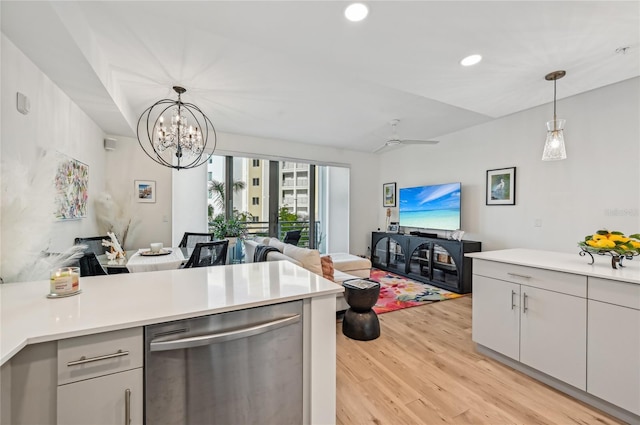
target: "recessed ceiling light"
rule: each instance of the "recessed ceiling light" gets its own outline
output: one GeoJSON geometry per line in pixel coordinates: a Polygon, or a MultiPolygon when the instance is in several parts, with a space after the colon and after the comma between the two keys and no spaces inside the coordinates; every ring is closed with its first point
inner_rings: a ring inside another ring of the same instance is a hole
{"type": "Polygon", "coordinates": [[[478,63],[482,60],[482,56],[478,54],[474,54],[466,57],[461,60],[460,63],[463,66],[470,66],[474,65],[478,63]]]}
{"type": "Polygon", "coordinates": [[[368,14],[368,7],[361,3],[353,3],[346,8],[344,13],[346,18],[351,21],[354,22],[362,21],[368,14]]]}

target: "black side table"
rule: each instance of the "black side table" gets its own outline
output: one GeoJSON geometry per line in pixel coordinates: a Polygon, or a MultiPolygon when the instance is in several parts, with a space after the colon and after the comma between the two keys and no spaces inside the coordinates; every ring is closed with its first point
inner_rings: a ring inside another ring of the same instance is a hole
{"type": "Polygon", "coordinates": [[[345,300],[350,307],[345,313],[342,324],[343,335],[356,340],[366,341],[375,339],[380,336],[380,327],[378,318],[376,314],[372,309],[378,299],[380,291],[380,283],[367,279],[351,279],[343,282],[345,300]]]}

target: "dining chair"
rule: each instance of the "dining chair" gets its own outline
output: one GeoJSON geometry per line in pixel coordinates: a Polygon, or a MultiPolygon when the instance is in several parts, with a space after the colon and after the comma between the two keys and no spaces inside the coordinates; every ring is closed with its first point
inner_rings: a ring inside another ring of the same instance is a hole
{"type": "Polygon", "coordinates": [[[286,232],[283,242],[297,246],[301,236],[301,230],[296,230],[294,231],[290,231],[286,232]]]}
{"type": "Polygon", "coordinates": [[[102,239],[111,240],[109,236],[97,236],[93,237],[76,237],[74,241],[75,245],[87,245],[85,252],[92,252],[97,255],[101,255],[106,253],[110,248],[106,246],[102,246],[102,239]]]}
{"type": "Polygon", "coordinates": [[[80,268],[80,276],[90,276],[107,275],[107,273],[98,260],[96,254],[93,252],[85,252],[84,256],[78,260],[80,268]]]}
{"type": "Polygon", "coordinates": [[[197,243],[188,261],[183,268],[203,267],[222,265],[226,264],[228,245],[229,240],[223,240],[219,241],[207,242],[201,243],[197,243]]]}
{"type": "Polygon", "coordinates": [[[213,233],[199,233],[185,232],[181,241],[178,247],[183,247],[194,248],[197,243],[202,243],[214,241],[215,237],[213,233]]]}

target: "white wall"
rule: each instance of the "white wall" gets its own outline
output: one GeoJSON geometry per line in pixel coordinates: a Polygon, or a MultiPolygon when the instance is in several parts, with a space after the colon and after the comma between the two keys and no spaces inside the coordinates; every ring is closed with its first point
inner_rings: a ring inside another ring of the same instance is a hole
{"type": "Polygon", "coordinates": [[[23,261],[34,256],[41,250],[63,251],[72,245],[75,237],[98,235],[93,202],[96,194],[105,189],[105,154],[103,148],[103,131],[82,111],[8,39],[1,35],[1,103],[2,125],[0,136],[0,145],[2,161],[2,213],[1,222],[3,275],[8,274],[7,264],[12,263],[8,268],[16,267],[15,261],[23,261]],[[68,221],[54,221],[53,196],[53,176],[55,172],[54,155],[56,151],[89,165],[89,195],[88,218],[68,221]],[[26,93],[31,103],[31,112],[25,116],[16,110],[16,92],[26,93]]]}
{"type": "MultiPolygon", "coordinates": [[[[484,250],[521,247],[578,253],[577,242],[598,229],[618,230],[628,234],[640,232],[640,136],[639,121],[640,77],[557,101],[558,117],[567,120],[565,135],[568,160],[543,163],[541,158],[546,132],[545,123],[553,117],[552,103],[438,138],[441,144],[430,146],[409,146],[385,153],[380,158],[379,187],[385,182],[397,181],[399,187],[462,181],[462,230],[466,231],[465,239],[482,241],[484,250]],[[516,206],[485,206],[485,182],[487,169],[517,167],[516,206]],[[542,220],[542,227],[533,227],[536,219],[542,220]]],[[[379,207],[377,223],[382,228],[385,220],[385,209],[379,207]]],[[[392,221],[398,221],[397,207],[393,212],[392,221]]]]}
{"type": "Polygon", "coordinates": [[[117,139],[115,150],[106,153],[106,167],[108,174],[106,185],[106,190],[113,198],[117,207],[121,210],[124,217],[132,219],[134,223],[125,243],[127,249],[146,247],[152,242],[161,242],[167,246],[172,246],[172,239],[171,235],[172,227],[172,181],[171,170],[154,162],[144,153],[136,139],[116,136],[108,136],[117,139]],[[155,181],[156,187],[156,203],[141,203],[137,201],[135,191],[135,180],[155,181]]]}
{"type": "Polygon", "coordinates": [[[172,205],[173,217],[172,223],[173,231],[173,242],[171,246],[177,246],[181,240],[184,232],[189,232],[204,233],[208,232],[207,201],[207,170],[206,166],[201,166],[193,169],[179,170],[172,170],[173,184],[173,207],[172,205]]]}

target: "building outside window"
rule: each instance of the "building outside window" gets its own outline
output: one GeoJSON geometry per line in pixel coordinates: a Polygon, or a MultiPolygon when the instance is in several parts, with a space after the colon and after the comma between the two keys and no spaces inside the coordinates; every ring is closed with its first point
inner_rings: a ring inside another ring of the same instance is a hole
{"type": "Polygon", "coordinates": [[[252,162],[252,166],[255,167],[259,167],[260,165],[260,160],[258,159],[253,159],[252,162]]]}
{"type": "Polygon", "coordinates": [[[252,205],[259,205],[259,197],[253,197],[252,200],[252,205]]]}
{"type": "Polygon", "coordinates": [[[260,179],[258,178],[253,178],[252,181],[252,185],[255,186],[259,186],[260,184],[260,179]]]}

